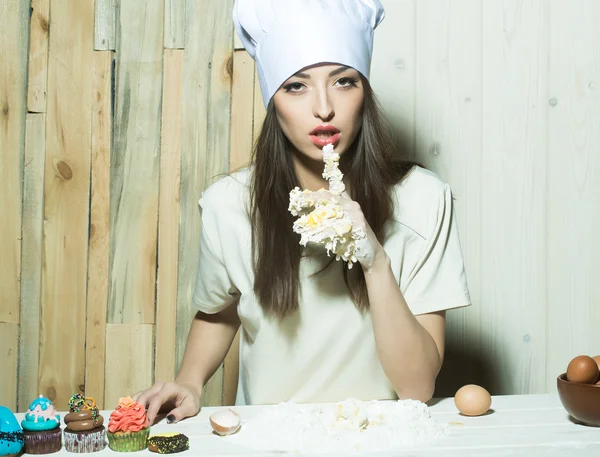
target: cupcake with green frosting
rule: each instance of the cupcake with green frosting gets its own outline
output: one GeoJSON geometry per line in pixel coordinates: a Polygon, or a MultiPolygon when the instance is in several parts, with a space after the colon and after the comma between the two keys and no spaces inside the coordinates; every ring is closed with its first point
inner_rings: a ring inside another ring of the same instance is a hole
{"type": "Polygon", "coordinates": [[[32,454],[47,454],[57,452],[61,449],[61,439],[62,433],[60,427],[60,417],[50,400],[41,395],[31,403],[23,421],[20,423],[23,429],[24,445],[25,453],[32,454]]]}

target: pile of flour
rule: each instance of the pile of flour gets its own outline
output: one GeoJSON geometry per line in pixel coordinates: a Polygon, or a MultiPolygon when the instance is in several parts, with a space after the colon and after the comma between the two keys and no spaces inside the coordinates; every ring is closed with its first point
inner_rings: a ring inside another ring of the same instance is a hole
{"type": "Polygon", "coordinates": [[[428,407],[422,402],[410,400],[401,401],[367,402],[350,399],[339,403],[320,406],[285,403],[269,408],[255,417],[242,422],[242,427],[238,433],[228,438],[240,445],[259,451],[284,452],[307,454],[312,453],[378,451],[398,450],[421,444],[431,444],[450,432],[448,425],[437,421],[431,417],[428,407]]]}

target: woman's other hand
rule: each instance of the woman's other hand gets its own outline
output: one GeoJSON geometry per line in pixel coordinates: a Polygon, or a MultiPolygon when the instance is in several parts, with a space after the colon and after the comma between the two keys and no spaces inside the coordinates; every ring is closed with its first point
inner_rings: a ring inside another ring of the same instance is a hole
{"type": "Polygon", "coordinates": [[[151,425],[153,423],[160,410],[167,412],[167,423],[175,423],[185,418],[196,415],[200,409],[200,401],[203,389],[190,383],[177,382],[157,382],[150,388],[134,394],[132,398],[147,408],[147,415],[151,425]]]}
{"type": "Polygon", "coordinates": [[[383,247],[368,223],[359,204],[355,201],[351,199],[350,195],[345,191],[340,195],[335,195],[325,189],[314,192],[315,199],[324,198],[337,202],[344,210],[346,216],[352,223],[352,231],[361,231],[367,236],[363,239],[359,239],[356,243],[357,247],[356,257],[365,272],[369,272],[374,266],[380,262],[384,262],[386,258],[386,254],[383,247]]]}
{"type": "Polygon", "coordinates": [[[377,263],[383,261],[386,257],[385,250],[377,238],[367,221],[363,213],[359,203],[351,199],[348,193],[344,191],[339,198],[342,205],[347,215],[352,222],[354,229],[362,230],[366,235],[365,239],[357,241],[357,252],[356,256],[362,267],[365,272],[369,272],[377,263]]]}

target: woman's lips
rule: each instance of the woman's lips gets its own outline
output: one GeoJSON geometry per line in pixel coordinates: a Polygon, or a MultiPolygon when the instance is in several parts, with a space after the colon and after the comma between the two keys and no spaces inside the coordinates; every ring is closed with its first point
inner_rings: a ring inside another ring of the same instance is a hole
{"type": "Polygon", "coordinates": [[[315,145],[319,147],[323,147],[329,144],[334,144],[334,145],[338,142],[340,137],[340,133],[336,133],[330,136],[325,136],[309,135],[309,136],[311,140],[315,145]]]}

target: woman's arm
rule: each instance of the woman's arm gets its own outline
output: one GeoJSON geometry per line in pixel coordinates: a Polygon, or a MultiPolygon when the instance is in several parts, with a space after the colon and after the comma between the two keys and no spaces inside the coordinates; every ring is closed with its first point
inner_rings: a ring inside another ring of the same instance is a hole
{"type": "Polygon", "coordinates": [[[445,312],[432,313],[415,317],[406,302],[392,271],[390,259],[366,220],[359,204],[351,199],[345,191],[339,196],[329,195],[343,205],[345,213],[352,221],[353,228],[358,234],[362,229],[364,236],[356,241],[356,256],[362,267],[365,277],[375,339],[378,356],[384,370],[399,397],[427,401],[433,396],[436,378],[441,368],[444,351],[445,325],[445,312]]]}
{"type": "Polygon", "coordinates": [[[237,312],[237,302],[215,314],[197,313],[192,323],[180,369],[176,378],[176,382],[190,383],[202,388],[222,363],[230,348],[233,340],[240,325],[240,321],[237,312]]]}
{"type": "Polygon", "coordinates": [[[445,312],[441,312],[422,315],[415,317],[408,306],[398,285],[392,271],[389,257],[381,250],[370,269],[364,269],[377,351],[382,366],[400,399],[412,399],[426,401],[432,397],[435,386],[435,380],[443,362],[445,329],[445,312]]]}
{"type": "Polygon", "coordinates": [[[222,311],[214,314],[197,313],[191,325],[184,355],[179,372],[174,382],[157,382],[150,388],[134,395],[134,399],[147,406],[147,414],[151,424],[162,406],[166,405],[168,422],[177,422],[182,419],[197,414],[200,408],[200,403],[203,387],[223,361],[241,324],[237,312],[237,302],[222,311]]]}

